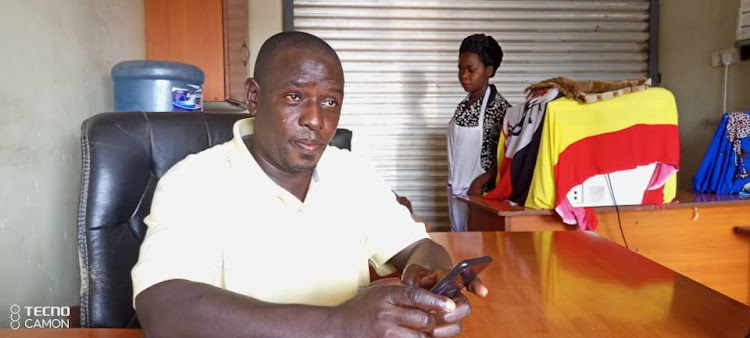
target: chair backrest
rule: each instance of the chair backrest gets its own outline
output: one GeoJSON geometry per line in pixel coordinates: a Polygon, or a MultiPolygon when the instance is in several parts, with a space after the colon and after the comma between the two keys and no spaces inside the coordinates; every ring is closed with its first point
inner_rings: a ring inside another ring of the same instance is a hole
{"type": "Polygon", "coordinates": [[[343,149],[351,151],[352,131],[347,129],[340,128],[336,130],[336,131],[330,143],[330,145],[343,149]]]}
{"type": "MultiPolygon", "coordinates": [[[[152,112],[119,112],[97,114],[82,123],[82,179],[78,218],[78,242],[81,273],[81,327],[139,327],[132,303],[132,283],[130,273],[138,258],[140,244],[145,236],[146,226],[142,219],[149,213],[154,190],[158,181],[169,168],[188,155],[230,140],[232,136],[232,125],[236,120],[249,117],[239,113],[174,113],[152,112]]],[[[350,149],[351,131],[338,130],[334,145],[350,149]]]]}

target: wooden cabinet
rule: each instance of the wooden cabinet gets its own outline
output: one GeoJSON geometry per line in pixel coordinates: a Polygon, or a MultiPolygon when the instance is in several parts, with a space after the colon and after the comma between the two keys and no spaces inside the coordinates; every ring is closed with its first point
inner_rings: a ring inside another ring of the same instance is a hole
{"type": "Polygon", "coordinates": [[[248,0],[145,0],[146,45],[147,59],[183,62],[197,66],[205,72],[203,91],[204,101],[224,101],[245,107],[244,82],[248,74],[249,49],[247,41],[248,33],[248,0]]]}

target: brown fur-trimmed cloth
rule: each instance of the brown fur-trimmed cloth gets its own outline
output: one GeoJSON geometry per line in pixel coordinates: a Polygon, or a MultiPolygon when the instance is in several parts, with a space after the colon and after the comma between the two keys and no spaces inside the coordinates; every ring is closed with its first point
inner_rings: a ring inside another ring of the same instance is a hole
{"type": "Polygon", "coordinates": [[[574,99],[582,103],[590,103],[609,99],[626,94],[647,89],[651,86],[651,78],[640,78],[615,81],[599,81],[595,80],[579,81],[564,77],[556,77],[539,82],[528,87],[525,90],[528,95],[533,97],[540,92],[552,88],[556,88],[566,97],[574,99]]]}

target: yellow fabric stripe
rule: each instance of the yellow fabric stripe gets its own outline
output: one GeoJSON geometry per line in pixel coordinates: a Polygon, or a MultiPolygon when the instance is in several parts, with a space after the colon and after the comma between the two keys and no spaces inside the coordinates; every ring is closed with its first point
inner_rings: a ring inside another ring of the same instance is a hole
{"type": "Polygon", "coordinates": [[[664,199],[664,203],[668,203],[672,201],[673,201],[676,196],[677,186],[677,174],[675,173],[669,178],[665,184],[663,189],[664,199]]]}
{"type": "MultiPolygon", "coordinates": [[[[674,97],[670,92],[662,88],[651,88],[647,90],[629,94],[613,99],[594,103],[584,104],[568,98],[563,98],[550,102],[547,106],[547,111],[545,115],[545,127],[542,138],[549,135],[557,155],[571,144],[583,138],[604,133],[617,131],[638,124],[677,124],[677,112],[674,97]]],[[[555,156],[553,166],[557,161],[557,156],[555,156]]]]}
{"type": "Polygon", "coordinates": [[[497,155],[497,167],[498,173],[497,171],[495,186],[499,185],[502,177],[500,172],[499,169],[503,163],[505,150],[504,147],[506,139],[505,134],[505,126],[503,126],[503,132],[501,132],[498,144],[497,155]]]}

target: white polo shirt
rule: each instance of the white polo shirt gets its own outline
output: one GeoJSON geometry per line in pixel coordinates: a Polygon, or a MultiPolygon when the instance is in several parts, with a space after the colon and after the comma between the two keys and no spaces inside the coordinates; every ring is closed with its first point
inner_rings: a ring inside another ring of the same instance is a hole
{"type": "Polygon", "coordinates": [[[262,170],[244,145],[242,136],[252,134],[253,122],[252,118],[235,122],[232,140],[186,158],[175,165],[160,180],[155,191],[150,214],[145,220],[148,230],[140,251],[139,261],[132,270],[134,297],[149,286],[171,279],[183,279],[212,285],[268,302],[319,305],[338,305],[357,294],[358,287],[369,283],[368,260],[380,275],[391,272],[393,268],[386,262],[403,248],[416,241],[428,237],[423,224],[414,221],[406,208],[399,204],[388,186],[370,166],[347,151],[328,146],[316,167],[305,201],[301,201],[271,180],[262,170]]]}

